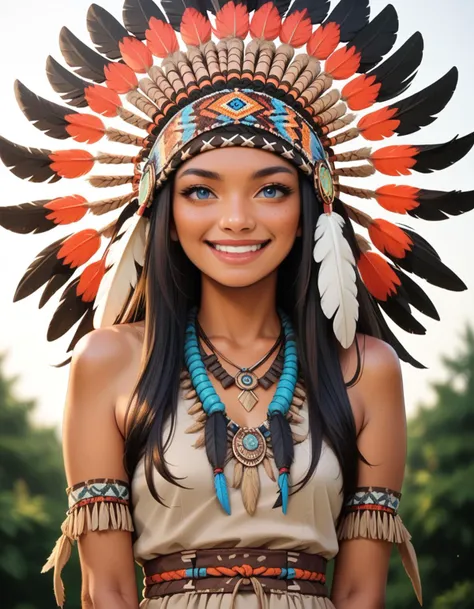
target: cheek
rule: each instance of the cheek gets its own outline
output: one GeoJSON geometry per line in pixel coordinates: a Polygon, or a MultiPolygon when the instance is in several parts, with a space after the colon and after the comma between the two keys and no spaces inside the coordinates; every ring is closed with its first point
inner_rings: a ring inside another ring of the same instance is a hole
{"type": "Polygon", "coordinates": [[[185,241],[200,235],[204,231],[211,220],[209,212],[205,207],[191,204],[187,201],[178,196],[174,198],[173,209],[173,223],[180,241],[185,241]]]}

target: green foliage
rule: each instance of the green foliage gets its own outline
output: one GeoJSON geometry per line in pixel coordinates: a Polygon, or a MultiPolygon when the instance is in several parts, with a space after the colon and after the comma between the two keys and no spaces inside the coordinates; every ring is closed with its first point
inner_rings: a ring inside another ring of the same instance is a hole
{"type": "MultiPolygon", "coordinates": [[[[454,359],[445,358],[443,362],[448,376],[447,382],[434,384],[435,400],[431,407],[422,406],[409,424],[409,444],[406,481],[404,487],[401,514],[407,527],[413,536],[413,542],[418,555],[424,594],[424,606],[428,609],[471,609],[474,605],[474,591],[472,558],[474,554],[474,529],[471,522],[474,508],[474,333],[471,328],[465,331],[464,350],[454,359]]],[[[387,609],[416,609],[417,603],[398,559],[394,555],[388,592],[387,609]]]]}

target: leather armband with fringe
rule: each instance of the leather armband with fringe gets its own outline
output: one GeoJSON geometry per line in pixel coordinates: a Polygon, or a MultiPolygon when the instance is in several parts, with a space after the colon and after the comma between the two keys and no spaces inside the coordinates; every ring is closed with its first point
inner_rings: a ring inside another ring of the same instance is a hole
{"type": "Polygon", "coordinates": [[[402,559],[404,567],[413,585],[414,591],[421,606],[422,602],[422,589],[415,550],[411,542],[411,536],[405,527],[398,513],[401,494],[390,489],[377,487],[359,487],[354,494],[350,496],[344,507],[338,530],[338,540],[348,540],[360,538],[392,542],[396,544],[402,559]]]}
{"type": "Polygon", "coordinates": [[[66,518],[61,527],[62,534],[43,568],[42,574],[54,568],[54,592],[58,607],[64,607],[65,595],[61,574],[62,570],[70,558],[72,546],[81,536],[90,532],[112,530],[133,532],[133,523],[129,508],[130,494],[128,483],[120,480],[110,479],[94,479],[79,483],[67,489],[69,507],[66,518]]]}

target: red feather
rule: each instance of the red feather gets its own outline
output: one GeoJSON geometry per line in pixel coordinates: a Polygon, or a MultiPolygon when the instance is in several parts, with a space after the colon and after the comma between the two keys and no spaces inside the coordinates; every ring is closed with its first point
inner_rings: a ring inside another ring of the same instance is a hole
{"type": "Polygon", "coordinates": [[[97,295],[100,284],[104,276],[106,269],[105,257],[100,260],[92,263],[85,268],[80,276],[76,291],[77,295],[81,298],[83,302],[93,302],[97,295]]]}
{"type": "Polygon", "coordinates": [[[267,2],[257,10],[254,14],[250,24],[250,33],[253,39],[275,40],[279,35],[281,24],[281,16],[276,6],[271,2],[267,2]]]}
{"type": "Polygon", "coordinates": [[[296,11],[283,21],[280,33],[280,40],[284,43],[291,45],[295,48],[299,48],[308,42],[312,34],[312,23],[307,9],[305,8],[304,10],[296,11]]]}
{"type": "Polygon", "coordinates": [[[153,55],[160,58],[165,58],[169,55],[179,50],[179,44],[173,27],[169,24],[155,17],[151,17],[149,24],[149,28],[146,32],[146,38],[148,46],[153,55]]]}
{"type": "Polygon", "coordinates": [[[56,224],[64,225],[74,223],[82,219],[86,214],[88,210],[86,205],[87,201],[85,198],[79,195],[74,195],[55,199],[45,204],[44,207],[52,211],[45,217],[56,224]]]}
{"type": "Polygon", "coordinates": [[[97,85],[93,85],[84,89],[85,98],[90,108],[95,112],[106,117],[111,118],[117,116],[118,110],[122,105],[119,95],[113,90],[103,86],[97,85]]]}
{"type": "Polygon", "coordinates": [[[358,263],[358,268],[364,283],[371,295],[375,298],[383,302],[387,301],[390,296],[396,293],[397,287],[401,285],[401,281],[387,261],[375,252],[369,251],[361,254],[358,263]]]}
{"type": "Polygon", "coordinates": [[[393,136],[396,129],[400,126],[400,121],[395,118],[398,112],[397,108],[386,107],[365,116],[359,121],[358,126],[362,136],[367,140],[376,141],[393,136]]]}
{"type": "Polygon", "coordinates": [[[149,48],[142,42],[136,38],[128,37],[122,40],[119,44],[119,48],[123,59],[130,69],[137,73],[146,73],[153,64],[153,57],[149,48]]]}
{"type": "Polygon", "coordinates": [[[98,142],[105,135],[105,126],[100,118],[92,115],[75,113],[75,114],[66,115],[65,118],[69,124],[66,128],[67,133],[77,142],[91,144],[98,142]]]}
{"type": "Polygon", "coordinates": [[[106,79],[106,84],[108,88],[119,94],[125,94],[137,88],[138,86],[138,80],[134,71],[128,65],[117,63],[111,63],[106,67],[104,68],[104,72],[106,79]]]}
{"type": "Polygon", "coordinates": [[[327,60],[325,66],[325,71],[335,79],[342,80],[349,78],[355,74],[360,67],[361,55],[357,50],[355,46],[345,46],[335,51],[327,60]]]}
{"type": "Polygon", "coordinates": [[[391,184],[378,188],[375,192],[375,197],[380,206],[389,211],[395,213],[404,214],[408,211],[417,208],[419,205],[417,198],[420,189],[410,186],[402,185],[395,185],[391,184]]]}
{"type": "Polygon", "coordinates": [[[57,259],[63,259],[62,263],[72,268],[77,268],[88,262],[93,255],[99,250],[101,243],[101,236],[95,229],[85,229],[68,237],[63,243],[57,254],[57,259]]]}
{"type": "Polygon", "coordinates": [[[326,60],[337,47],[340,41],[340,26],[336,23],[331,22],[321,26],[312,34],[307,46],[307,53],[321,60],[326,60]]]}
{"type": "Polygon", "coordinates": [[[341,95],[342,100],[346,102],[351,110],[356,111],[365,109],[373,105],[377,100],[378,95],[382,85],[377,79],[375,75],[370,76],[366,75],[360,75],[345,85],[342,90],[341,95]]]}
{"type": "Polygon", "coordinates": [[[91,171],[94,165],[94,158],[91,153],[83,150],[64,150],[60,151],[52,152],[49,156],[52,162],[50,165],[52,171],[62,178],[77,178],[87,174],[91,171]]]}
{"type": "Polygon", "coordinates": [[[186,8],[183,14],[180,29],[181,36],[185,44],[189,46],[198,46],[207,42],[211,39],[211,24],[208,18],[194,8],[186,8]]]}
{"type": "Polygon", "coordinates": [[[214,32],[219,39],[223,39],[232,36],[244,40],[249,31],[249,15],[246,5],[239,3],[236,4],[232,1],[230,1],[219,10],[216,15],[216,24],[214,30],[214,32]]]}
{"type": "Polygon", "coordinates": [[[398,259],[403,259],[413,248],[413,240],[405,233],[403,229],[383,219],[376,219],[371,224],[368,230],[371,239],[376,248],[383,253],[398,259]]]}
{"type": "Polygon", "coordinates": [[[410,169],[416,165],[416,156],[419,151],[417,147],[406,145],[400,146],[390,146],[382,148],[374,152],[371,156],[371,161],[376,170],[386,175],[390,175],[394,176],[401,175],[411,175],[410,169]]]}

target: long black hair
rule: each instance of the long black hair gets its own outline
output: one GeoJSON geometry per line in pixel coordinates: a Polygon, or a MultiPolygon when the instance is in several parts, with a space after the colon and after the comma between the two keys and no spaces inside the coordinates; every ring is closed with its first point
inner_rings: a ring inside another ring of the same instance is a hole
{"type": "MultiPolygon", "coordinates": [[[[150,236],[145,257],[146,261],[132,302],[120,321],[145,320],[145,341],[141,372],[131,400],[126,423],[125,464],[128,475],[132,475],[140,459],[144,457],[146,479],[153,497],[162,503],[153,483],[154,468],[169,482],[182,486],[178,479],[171,474],[166,463],[165,453],[175,430],[184,349],[186,321],[189,309],[200,303],[200,272],[187,257],[179,244],[170,238],[170,228],[172,221],[172,180],[156,196],[150,221],[150,236]],[[164,429],[169,422],[169,432],[165,434],[164,429]]],[[[292,319],[296,335],[301,372],[306,386],[309,417],[309,427],[312,456],[310,467],[303,480],[298,481],[298,489],[309,481],[319,462],[323,439],[329,443],[337,456],[343,475],[344,495],[350,494],[355,489],[358,461],[362,457],[357,448],[356,428],[341,368],[339,347],[330,323],[321,310],[317,279],[317,266],[313,260],[314,232],[322,207],[308,178],[302,175],[300,181],[302,234],[278,270],[277,303],[292,319]]],[[[365,288],[359,284],[360,315],[357,332],[374,336],[380,335],[373,305],[365,288]]],[[[354,236],[347,221],[349,243],[356,248],[354,236]]],[[[336,202],[336,211],[343,213],[342,205],[336,202]]]]}

